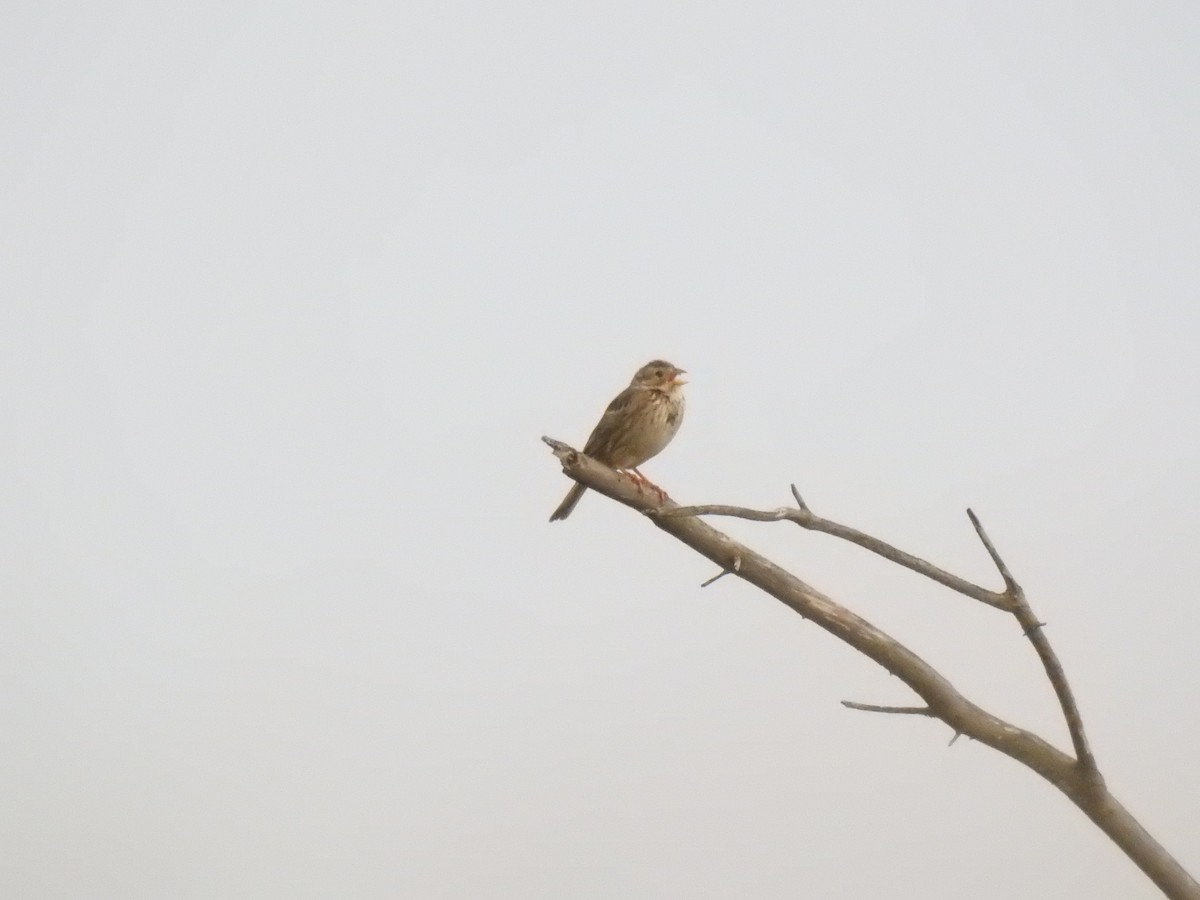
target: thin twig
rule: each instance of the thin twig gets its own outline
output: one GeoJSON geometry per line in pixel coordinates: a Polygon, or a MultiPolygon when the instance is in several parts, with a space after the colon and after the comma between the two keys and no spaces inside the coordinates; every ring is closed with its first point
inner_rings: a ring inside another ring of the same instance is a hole
{"type": "MultiPolygon", "coordinates": [[[[760,510],[721,504],[684,506],[649,511],[650,515],[657,517],[683,517],[713,515],[735,517],[755,521],[790,521],[806,529],[828,534],[858,545],[882,557],[931,579],[959,593],[998,609],[1011,612],[1012,604],[1007,594],[994,592],[944,570],[926,561],[856,529],[816,516],[805,504],[798,509],[780,508],[773,510],[760,510]]],[[[798,493],[793,487],[793,495],[802,503],[798,493]]]]}
{"type": "Polygon", "coordinates": [[[1004,581],[1007,593],[1012,595],[1022,592],[1019,586],[988,536],[976,514],[968,507],[967,514],[977,534],[1004,581]]]}
{"type": "Polygon", "coordinates": [[[791,520],[795,511],[784,507],[773,510],[754,510],[735,506],[716,504],[675,507],[674,508],[648,511],[648,515],[675,518],[709,515],[717,515],[742,518],[757,521],[772,521],[791,520]]]}
{"type": "Polygon", "coordinates": [[[937,714],[927,706],[916,707],[908,706],[885,706],[860,703],[842,699],[841,704],[850,709],[879,713],[909,715],[918,715],[937,718],[937,714]]]}

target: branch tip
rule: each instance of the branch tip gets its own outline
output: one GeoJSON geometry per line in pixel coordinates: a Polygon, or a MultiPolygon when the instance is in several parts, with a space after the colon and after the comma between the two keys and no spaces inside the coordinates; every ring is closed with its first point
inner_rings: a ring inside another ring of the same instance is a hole
{"type": "Polygon", "coordinates": [[[797,504],[798,508],[808,513],[809,508],[803,499],[794,483],[790,485],[791,492],[797,504]]]}
{"type": "Polygon", "coordinates": [[[967,514],[977,534],[1005,583],[1006,591],[1011,599],[1015,599],[1021,589],[985,531],[979,518],[972,509],[968,508],[967,514]]]}
{"type": "Polygon", "coordinates": [[[565,465],[569,464],[575,461],[579,454],[574,448],[564,442],[558,440],[547,436],[542,436],[541,440],[551,448],[556,458],[565,465]]]}

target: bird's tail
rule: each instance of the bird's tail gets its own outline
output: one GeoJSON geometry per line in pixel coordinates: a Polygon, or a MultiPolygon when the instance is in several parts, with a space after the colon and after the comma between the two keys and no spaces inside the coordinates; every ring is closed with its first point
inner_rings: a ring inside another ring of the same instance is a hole
{"type": "Polygon", "coordinates": [[[551,522],[566,518],[573,510],[587,489],[583,484],[576,483],[567,494],[562,502],[549,518],[551,522]]]}

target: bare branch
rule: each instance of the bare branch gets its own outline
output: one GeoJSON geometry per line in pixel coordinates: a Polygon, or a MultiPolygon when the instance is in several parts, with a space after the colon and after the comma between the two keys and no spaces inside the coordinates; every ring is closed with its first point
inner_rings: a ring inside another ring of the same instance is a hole
{"type": "MultiPolygon", "coordinates": [[[[784,508],[766,511],[727,505],[709,504],[648,511],[649,515],[661,517],[683,517],[709,515],[721,515],[756,521],[791,521],[810,530],[823,532],[851,542],[974,599],[1013,614],[1017,618],[1040,658],[1062,710],[1079,764],[1096,778],[1098,771],[1083,728],[1082,719],[1064,671],[1046,637],[1039,633],[1044,623],[1039,622],[1026,601],[1022,590],[988,536],[973,511],[967,511],[976,532],[1006,585],[1004,593],[997,593],[978,586],[863,532],[817,516],[805,506],[795,510],[784,508]]],[[[803,503],[797,489],[792,485],[793,496],[803,503]]]]}
{"type": "Polygon", "coordinates": [[[1005,593],[992,593],[863,533],[814,516],[806,508],[766,512],[718,506],[713,513],[766,521],[787,519],[809,529],[841,537],[975,599],[1014,614],[1036,650],[1059,697],[1075,747],[1074,759],[1036,735],[989,713],[966,699],[949,681],[909,648],[767,559],[698,518],[707,507],[680,508],[664,497],[651,497],[637,484],[558,441],[544,437],[569,477],[645,514],[658,527],[729,572],[766,592],[902,680],[927,704],[927,713],[904,707],[871,709],[939,718],[954,730],[1014,758],[1057,787],[1124,851],[1170,899],[1200,900],[1200,886],[1106,788],[1087,745],[1078,712],[1060,664],[1022,593],[973,515],[976,530],[1005,581],[1005,593]]]}

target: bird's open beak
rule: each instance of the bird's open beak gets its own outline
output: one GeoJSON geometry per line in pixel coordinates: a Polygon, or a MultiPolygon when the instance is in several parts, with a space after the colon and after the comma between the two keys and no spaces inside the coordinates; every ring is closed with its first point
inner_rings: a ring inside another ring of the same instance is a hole
{"type": "Polygon", "coordinates": [[[672,379],[673,384],[683,385],[688,383],[686,380],[680,377],[681,375],[686,374],[686,370],[677,369],[672,379]]]}

